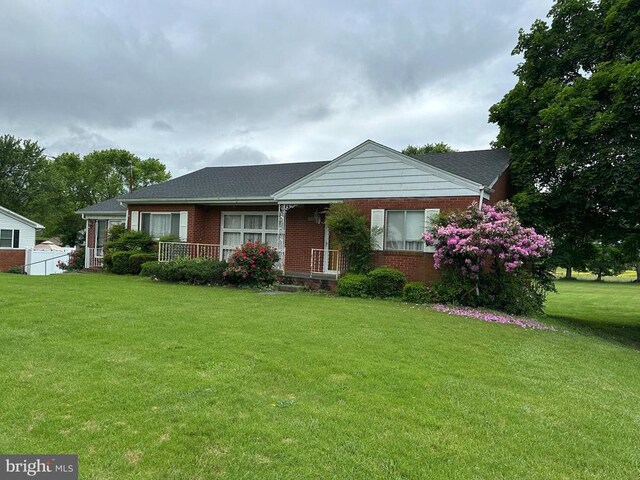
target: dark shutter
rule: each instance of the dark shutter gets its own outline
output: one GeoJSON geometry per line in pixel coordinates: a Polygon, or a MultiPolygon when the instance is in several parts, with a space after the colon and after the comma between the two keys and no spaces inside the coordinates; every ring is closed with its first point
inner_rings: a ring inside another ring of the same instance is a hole
{"type": "Polygon", "coordinates": [[[20,230],[16,230],[18,229],[14,230],[13,243],[13,248],[19,248],[19,244],[20,230]]]}

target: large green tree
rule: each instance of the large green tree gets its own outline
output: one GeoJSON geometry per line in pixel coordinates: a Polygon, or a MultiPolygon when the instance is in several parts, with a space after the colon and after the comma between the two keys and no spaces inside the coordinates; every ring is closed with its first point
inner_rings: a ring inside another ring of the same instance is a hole
{"type": "Polygon", "coordinates": [[[41,192],[48,181],[48,176],[46,172],[47,160],[44,154],[44,148],[39,146],[37,142],[25,139],[21,139],[6,134],[0,137],[0,205],[22,215],[37,221],[43,221],[43,214],[36,199],[37,195],[41,192]]]}
{"type": "Polygon", "coordinates": [[[617,241],[640,229],[640,29],[640,0],[556,0],[548,15],[549,21],[536,20],[528,33],[522,30],[513,53],[524,57],[515,72],[518,78],[517,85],[490,109],[490,120],[501,128],[495,145],[509,147],[513,161],[512,178],[518,193],[514,200],[524,221],[543,227],[567,247],[583,245],[592,239],[617,241]]]}
{"type": "Polygon", "coordinates": [[[92,152],[82,157],[74,153],[64,153],[56,157],[49,165],[50,181],[50,196],[54,199],[57,206],[56,210],[50,213],[47,223],[47,228],[62,236],[65,242],[75,243],[75,235],[81,225],[80,218],[74,214],[76,210],[126,193],[131,188],[136,189],[168,180],[171,176],[164,165],[158,159],[152,158],[142,159],[128,151],[117,149],[109,149],[92,152]]]}
{"type": "Polygon", "coordinates": [[[418,155],[436,153],[448,153],[458,151],[452,147],[444,142],[438,142],[436,143],[428,143],[422,146],[415,146],[410,144],[402,150],[402,153],[406,155],[418,155]]]}

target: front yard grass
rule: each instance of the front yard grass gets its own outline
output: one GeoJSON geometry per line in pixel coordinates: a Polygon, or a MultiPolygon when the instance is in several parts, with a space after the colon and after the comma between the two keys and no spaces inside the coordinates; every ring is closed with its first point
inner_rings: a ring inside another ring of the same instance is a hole
{"type": "MultiPolygon", "coordinates": [[[[640,355],[638,349],[566,325],[567,319],[557,320],[558,331],[534,331],[437,313],[431,309],[386,301],[349,299],[310,294],[266,295],[251,291],[154,283],[147,279],[94,274],[33,277],[0,274],[0,453],[78,453],[81,479],[339,478],[360,479],[481,478],[637,478],[640,473],[640,355]]],[[[562,286],[550,302],[552,316],[572,315],[572,325],[581,318],[588,322],[639,324],[637,290],[625,290],[614,304],[597,293],[574,293],[562,286]]]]}

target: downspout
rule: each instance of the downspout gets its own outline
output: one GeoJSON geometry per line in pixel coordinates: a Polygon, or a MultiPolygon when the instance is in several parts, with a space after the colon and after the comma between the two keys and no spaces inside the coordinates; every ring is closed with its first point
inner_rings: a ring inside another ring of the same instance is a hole
{"type": "MultiPolygon", "coordinates": [[[[479,211],[482,211],[483,202],[484,198],[485,187],[486,186],[482,185],[479,188],[479,205],[478,207],[479,211]]],[[[476,281],[475,292],[478,298],[480,294],[479,289],[479,282],[478,280],[476,281]]]]}

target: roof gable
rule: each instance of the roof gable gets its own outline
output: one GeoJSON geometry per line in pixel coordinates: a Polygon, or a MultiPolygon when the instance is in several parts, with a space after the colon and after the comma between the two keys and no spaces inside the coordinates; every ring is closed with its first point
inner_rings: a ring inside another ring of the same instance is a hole
{"type": "Polygon", "coordinates": [[[36,229],[44,228],[44,226],[23,216],[16,213],[6,208],[0,206],[0,213],[14,220],[36,229]]]}
{"type": "Polygon", "coordinates": [[[304,201],[308,202],[319,201],[325,202],[353,198],[372,198],[462,196],[478,195],[480,184],[408,156],[370,140],[367,140],[324,166],[279,191],[274,194],[274,198],[279,201],[304,201]]]}

